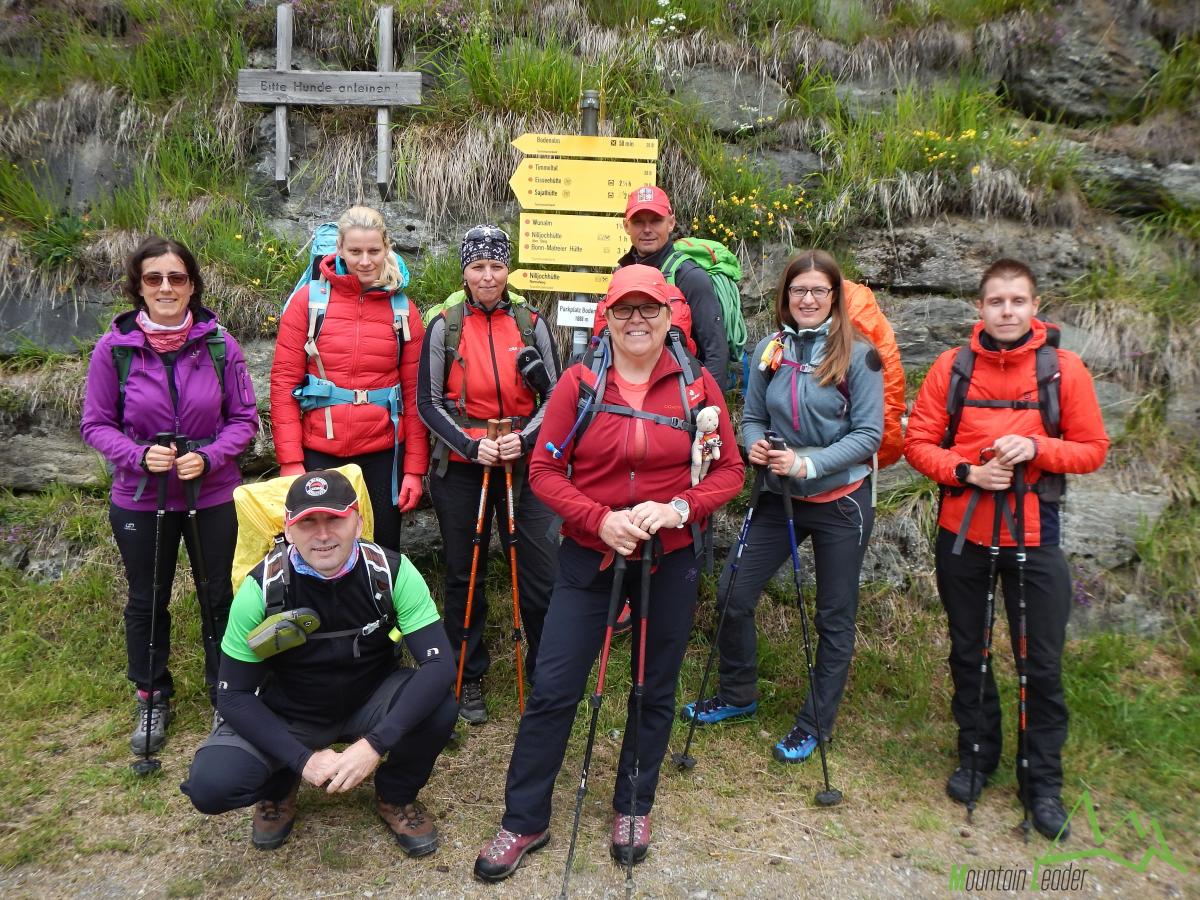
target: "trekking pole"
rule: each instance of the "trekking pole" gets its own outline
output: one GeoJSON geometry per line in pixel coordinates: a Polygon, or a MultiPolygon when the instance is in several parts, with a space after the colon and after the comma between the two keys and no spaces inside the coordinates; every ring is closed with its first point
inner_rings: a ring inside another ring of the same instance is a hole
{"type": "MultiPolygon", "coordinates": [[[[152,602],[148,648],[148,695],[144,721],[145,744],[143,757],[134,761],[130,767],[135,774],[143,776],[156,772],[161,768],[161,761],[151,757],[151,729],[154,716],[155,696],[155,661],[156,653],[155,634],[157,619],[157,609],[161,588],[161,555],[167,498],[168,472],[159,473],[155,527],[154,552],[152,570],[152,602]]],[[[175,437],[173,433],[161,432],[155,436],[155,446],[169,446],[175,437]]]]}
{"type": "Polygon", "coordinates": [[[1020,777],[1020,789],[1023,811],[1022,831],[1026,844],[1030,838],[1029,764],[1027,748],[1027,612],[1025,590],[1026,545],[1025,538],[1024,496],[1026,491],[1024,462],[1014,466],[1014,481],[1016,544],[1016,557],[1018,573],[1018,678],[1019,682],[1018,705],[1018,750],[1020,777]]]}
{"type": "MultiPolygon", "coordinates": [[[[463,626],[463,630],[457,672],[455,691],[457,700],[461,701],[461,692],[476,581],[491,471],[492,466],[486,465],[483,472],[480,497],[473,540],[473,548],[466,605],[463,626]]],[[[489,420],[486,437],[492,440],[496,438],[495,420],[489,420]]]]}
{"type": "MultiPolygon", "coordinates": [[[[516,544],[517,540],[513,492],[513,463],[507,460],[504,465],[509,539],[509,548],[511,583],[513,628],[512,637],[514,644],[518,705],[519,715],[524,713],[524,664],[522,650],[522,631],[520,614],[516,544]]],[[[510,417],[499,420],[489,420],[489,429],[492,422],[496,422],[498,436],[504,436],[512,432],[512,421],[510,417]]]]}
{"type": "Polygon", "coordinates": [[[980,667],[980,681],[975,719],[975,732],[972,748],[970,788],[967,805],[967,823],[971,823],[977,800],[978,767],[983,727],[983,709],[986,679],[988,674],[995,614],[995,605],[998,577],[998,564],[1000,545],[1000,535],[1006,492],[994,492],[994,518],[991,544],[989,550],[988,590],[985,605],[985,622],[980,667]]]}
{"type": "MultiPolygon", "coordinates": [[[[801,619],[803,640],[808,676],[809,691],[813,701],[814,716],[816,721],[816,734],[822,767],[825,788],[814,796],[819,805],[827,807],[839,804],[844,797],[840,791],[831,787],[826,754],[819,697],[815,687],[814,667],[808,618],[802,591],[800,561],[793,517],[793,504],[787,477],[781,479],[783,488],[782,495],[785,515],[787,519],[789,540],[792,559],[793,577],[801,619]]],[[[767,432],[766,436],[773,450],[786,450],[786,443],[775,432],[767,432]]]]}
{"type": "MultiPolygon", "coordinates": [[[[211,667],[212,685],[215,686],[220,657],[219,639],[216,634],[215,621],[209,595],[209,583],[200,536],[197,515],[197,504],[202,476],[183,482],[184,492],[188,510],[187,520],[193,555],[191,560],[198,604],[200,608],[202,625],[204,631],[203,640],[206,652],[206,671],[211,667]]],[[[194,452],[196,448],[195,442],[188,441],[184,444],[188,452],[194,452]]],[[[183,436],[176,436],[179,441],[183,436]]]]}
{"type": "Polygon", "coordinates": [[[637,801],[637,789],[640,771],[640,733],[643,705],[648,614],[650,595],[654,537],[643,542],[641,564],[641,586],[639,616],[639,640],[634,691],[633,767],[630,776],[631,791],[625,890],[627,900],[632,897],[633,883],[634,847],[637,801]]]}
{"type": "Polygon", "coordinates": [[[597,727],[609,654],[616,620],[622,596],[623,584],[627,566],[626,558],[620,554],[614,554],[613,578],[604,639],[600,656],[595,689],[590,699],[592,711],[579,788],[577,792],[571,836],[560,898],[564,900],[568,895],[569,880],[574,857],[583,802],[587,788],[587,782],[597,727]]]}
{"type": "Polygon", "coordinates": [[[756,471],[748,507],[739,535],[736,553],[730,564],[730,576],[724,596],[723,603],[703,674],[696,703],[693,707],[689,728],[683,751],[672,755],[672,761],[681,769],[693,769],[697,762],[689,753],[698,722],[699,707],[705,696],[708,682],[718,649],[719,640],[740,567],[740,560],[747,542],[749,531],[765,478],[765,469],[760,467],[756,471]]]}

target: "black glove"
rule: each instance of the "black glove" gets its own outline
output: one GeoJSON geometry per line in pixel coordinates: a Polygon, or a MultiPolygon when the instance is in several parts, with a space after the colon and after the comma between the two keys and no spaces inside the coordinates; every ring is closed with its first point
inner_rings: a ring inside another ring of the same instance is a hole
{"type": "Polygon", "coordinates": [[[518,370],[527,386],[541,397],[545,397],[549,393],[551,385],[549,375],[539,352],[534,347],[527,347],[520,352],[517,358],[517,364],[518,370]]]}

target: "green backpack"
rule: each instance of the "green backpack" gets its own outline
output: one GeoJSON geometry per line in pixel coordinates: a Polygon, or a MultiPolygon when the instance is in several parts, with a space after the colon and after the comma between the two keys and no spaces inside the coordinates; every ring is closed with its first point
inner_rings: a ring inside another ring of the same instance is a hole
{"type": "Polygon", "coordinates": [[[743,275],[737,256],[724,245],[716,241],[690,237],[677,240],[673,245],[673,251],[664,262],[662,271],[668,283],[674,285],[678,268],[685,259],[694,262],[707,272],[721,306],[729,348],[731,362],[741,357],[748,335],[742,311],[740,293],[736,285],[743,275]]]}

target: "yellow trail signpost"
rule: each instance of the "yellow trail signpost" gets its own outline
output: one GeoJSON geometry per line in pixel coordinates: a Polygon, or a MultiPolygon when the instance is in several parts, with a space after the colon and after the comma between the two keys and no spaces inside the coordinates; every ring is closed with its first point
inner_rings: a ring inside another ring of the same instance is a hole
{"type": "Polygon", "coordinates": [[[622,213],[629,193],[639,187],[656,183],[656,167],[654,163],[626,162],[528,157],[521,161],[508,184],[524,209],[622,213]]]}
{"type": "Polygon", "coordinates": [[[554,292],[588,294],[605,294],[611,276],[605,273],[568,271],[564,270],[540,270],[516,269],[509,273],[508,283],[519,289],[554,292]]]}
{"type": "Polygon", "coordinates": [[[623,219],[609,216],[524,213],[520,220],[520,261],[527,263],[606,267],[614,269],[628,242],[623,226],[623,219]]]}
{"type": "Polygon", "coordinates": [[[583,135],[546,134],[525,133],[512,141],[512,145],[526,155],[540,156],[599,158],[605,159],[658,160],[658,139],[589,136],[583,135]]]}

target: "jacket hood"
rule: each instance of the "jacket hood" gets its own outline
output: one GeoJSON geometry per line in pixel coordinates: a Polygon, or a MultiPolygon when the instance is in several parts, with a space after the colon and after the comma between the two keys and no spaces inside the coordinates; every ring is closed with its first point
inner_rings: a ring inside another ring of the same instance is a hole
{"type": "MultiPolygon", "coordinates": [[[[112,336],[114,345],[146,346],[145,333],[137,326],[138,309],[131,309],[117,315],[111,322],[109,331],[112,336]]],[[[188,333],[188,341],[204,336],[216,329],[218,322],[216,314],[205,306],[193,311],[193,323],[188,333]]]]}

